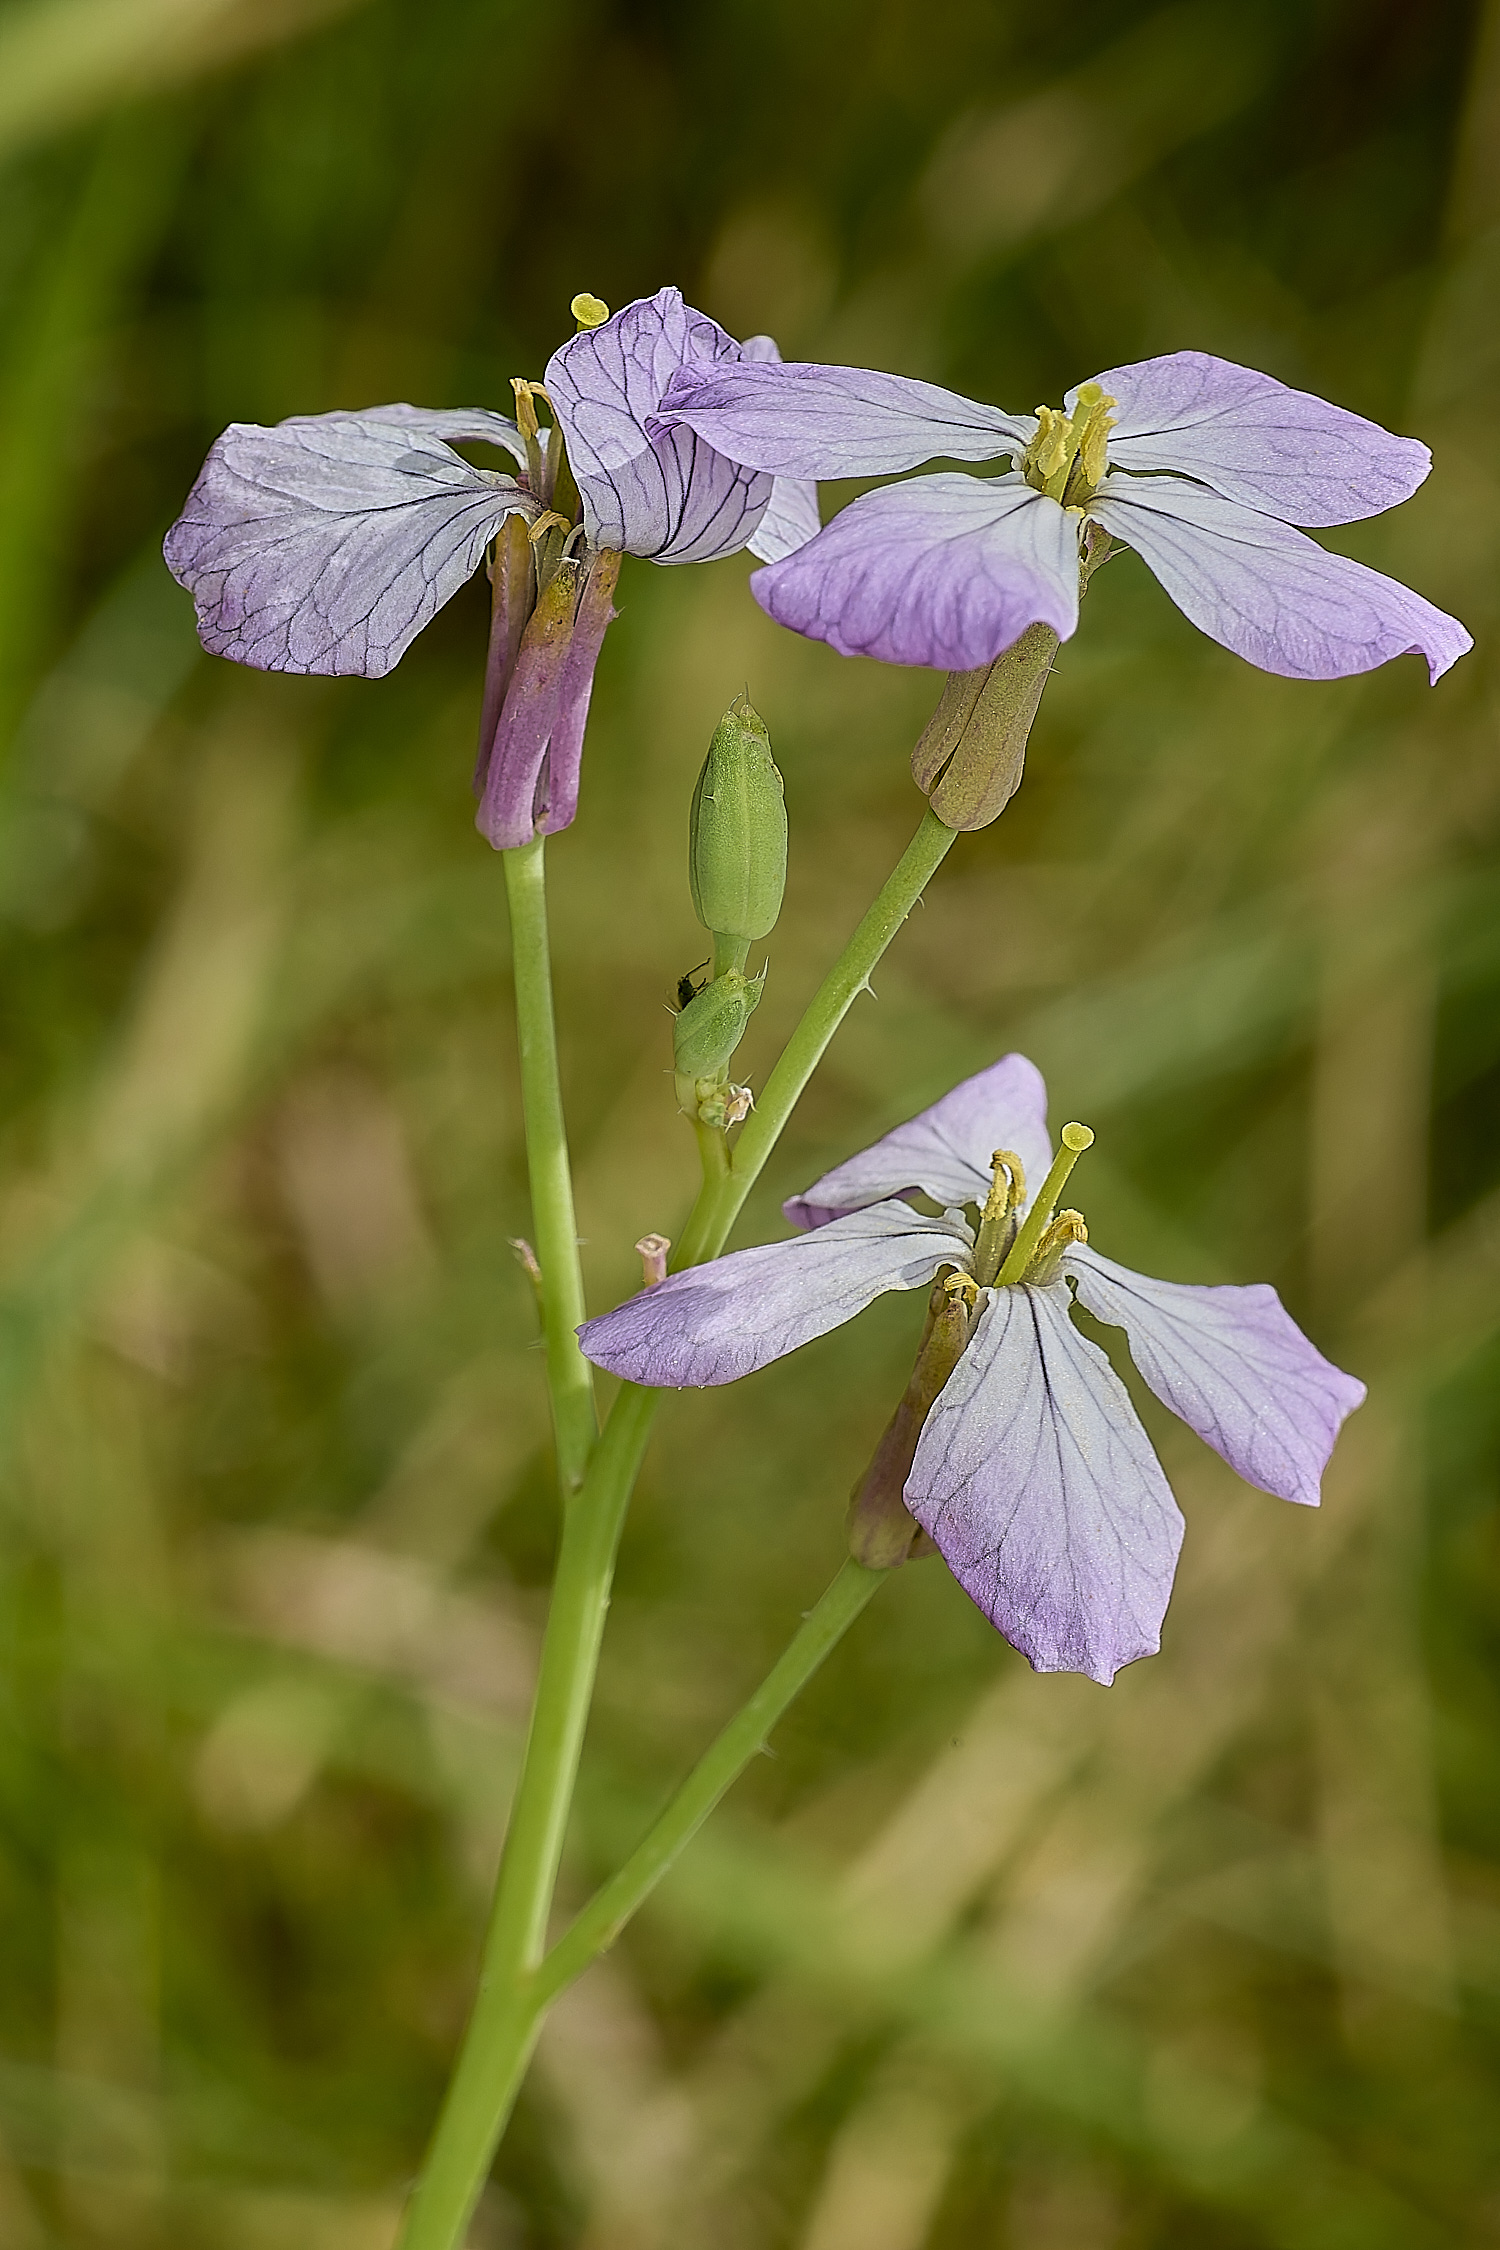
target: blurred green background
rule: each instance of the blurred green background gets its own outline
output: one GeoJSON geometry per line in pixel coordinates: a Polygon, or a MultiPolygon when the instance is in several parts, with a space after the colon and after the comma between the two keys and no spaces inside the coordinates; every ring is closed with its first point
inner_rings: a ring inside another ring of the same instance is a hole
{"type": "MultiPolygon", "coordinates": [[[[777,1229],[779,1198],[1012,1045],[1100,1135],[1076,1185],[1101,1248],[1177,1279],[1266,1279],[1373,1395],[1343,1439],[1318,1518],[1253,1493],[1148,1403],[1190,1530],[1163,1653],[1114,1685],[1032,1677],[931,1561],[899,1573],[629,1937],[558,2010],[472,2238],[490,2250],[1419,2250],[1500,2243],[1500,1559],[1495,1510],[1500,972],[1493,705],[1500,279],[1500,10],[1438,0],[1185,0],[1036,11],[973,0],[14,0],[0,11],[0,958],[4,977],[0,1577],[0,2240],[7,2250],[387,2250],[464,2015],[541,1619],[555,1523],[533,1307],[506,1240],[527,1230],[499,867],[473,832],[468,789],[485,613],[471,586],[384,684],[266,679],[202,657],[158,544],[221,425],[391,399],[507,405],[510,374],[539,374],[579,288],[618,304],[671,280],[736,331],[771,328],[789,355],[876,362],[1026,408],[1104,365],[1191,345],[1255,364],[1432,442],[1436,473],[1399,515],[1326,536],[1463,615],[1481,646],[1433,693],[1414,659],[1335,686],[1270,680],[1197,637],[1128,555],[1099,578],[1043,708],[1022,793],[999,825],[959,843],[801,1108],[738,1236],[777,1229]]],[[[681,1227],[695,1160],[671,1098],[668,998],[703,950],[683,881],[686,802],[713,720],[746,685],[772,727],[792,817],[789,900],[743,1061],[758,1078],[918,817],[905,759],[938,686],[777,634],[730,564],[626,574],[598,685],[580,821],[550,852],[566,1075],[594,1305],[633,1286],[635,1236],[681,1227]]],[[[909,1367],[918,1306],[895,1301],[740,1388],[668,1406],[628,1532],[564,1895],[580,1898],[763,1669],[840,1559],[842,1502],[909,1367]]]]}

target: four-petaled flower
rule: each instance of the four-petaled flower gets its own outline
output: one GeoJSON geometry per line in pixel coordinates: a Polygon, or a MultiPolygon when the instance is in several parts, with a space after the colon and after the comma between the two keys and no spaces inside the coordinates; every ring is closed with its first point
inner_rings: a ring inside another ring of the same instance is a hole
{"type": "Polygon", "coordinates": [[[418,633],[483,563],[510,517],[526,525],[535,557],[492,652],[480,762],[481,824],[494,843],[511,846],[565,826],[574,818],[584,719],[621,551],[666,563],[715,560],[749,545],[766,561],[784,556],[818,528],[813,488],[742,467],[684,428],[655,427],[651,419],[671,379],[686,364],[776,359],[775,343],[761,336],[741,346],[669,287],[576,336],[551,357],[544,386],[516,386],[527,427],[486,407],[428,411],[405,404],[292,418],[272,427],[233,423],[215,443],[164,548],[169,568],[194,596],[201,640],[209,651],[264,670],[381,677],[392,669],[418,633]],[[534,417],[538,390],[564,440],[581,499],[581,523],[559,514],[559,459],[534,417]],[[459,443],[485,444],[511,456],[513,469],[477,468],[454,449],[459,443]],[[525,651],[522,634],[550,584],[553,599],[525,651]]]}
{"type": "Polygon", "coordinates": [[[1187,350],[1107,371],[1068,394],[1064,413],[1011,414],[924,382],[876,371],[821,365],[683,367],[666,396],[662,417],[685,424],[726,454],[769,472],[817,479],[895,474],[940,457],[978,464],[1011,457],[1009,472],[985,477],[943,472],[884,487],[849,504],[818,537],[752,580],[757,599],[776,621],[848,653],[969,672],[990,662],[1036,622],[1068,638],[1077,624],[1081,548],[1090,527],[1135,549],[1194,625],[1265,671],[1318,680],[1362,672],[1403,653],[1423,653],[1434,680],[1473,644],[1458,622],[1392,579],[1321,548],[1293,526],[1330,526],[1373,516],[1408,498],[1430,469],[1428,448],[1259,372],[1187,350]]]}
{"type": "Polygon", "coordinates": [[[633,1381],[658,1386],[717,1385],[745,1375],[839,1325],[890,1289],[928,1289],[946,1268],[949,1290],[973,1307],[966,1344],[924,1422],[904,1499],[972,1599],[1039,1671],[1074,1670],[1108,1683],[1119,1666],[1157,1649],[1182,1535],[1182,1519],[1147,1436],[1110,1361],[1072,1322],[1070,1289],[1098,1321],[1124,1328],[1135,1364],[1149,1388],[1252,1484],[1291,1501],[1317,1505],[1320,1477],[1342,1420],[1364,1398],[1364,1386],[1329,1363],[1296,1327],[1270,1286],[1201,1287],[1149,1279],[1110,1262],[1090,1247],[1078,1213],[1051,1211],[1086,1129],[1064,1127],[1064,1150],[1052,1162],[1043,1080],[1029,1060],[1011,1054],[827,1175],[784,1207],[802,1234],[678,1273],[579,1330],[588,1358],[633,1381]],[[927,1216],[902,1199],[918,1190],[944,1208],[927,1216]],[[1026,1175],[1046,1182],[1028,1201],[1026,1175]],[[980,1205],[977,1229],[964,1212],[980,1205]]]}

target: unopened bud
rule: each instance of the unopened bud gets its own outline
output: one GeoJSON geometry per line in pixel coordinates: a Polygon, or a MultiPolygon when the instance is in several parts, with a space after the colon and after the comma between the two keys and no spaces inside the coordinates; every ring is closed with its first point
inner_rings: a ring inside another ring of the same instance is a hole
{"type": "Polygon", "coordinates": [[[779,916],[785,887],[787,858],[787,825],[782,778],[773,760],[768,730],[745,698],[737,697],[716,729],[694,793],[690,819],[689,877],[695,911],[706,930],[743,946],[769,933],[779,916]]]}
{"type": "Polygon", "coordinates": [[[763,978],[751,980],[733,970],[707,984],[674,1020],[674,1067],[678,1077],[696,1081],[721,1076],[742,1038],[750,1016],[761,997],[763,978]]]}
{"type": "Polygon", "coordinates": [[[1028,738],[1060,639],[1048,625],[1033,624],[990,665],[967,673],[950,672],[941,700],[912,755],[912,773],[938,818],[951,828],[970,831],[995,820],[1020,784],[1028,738]]]}

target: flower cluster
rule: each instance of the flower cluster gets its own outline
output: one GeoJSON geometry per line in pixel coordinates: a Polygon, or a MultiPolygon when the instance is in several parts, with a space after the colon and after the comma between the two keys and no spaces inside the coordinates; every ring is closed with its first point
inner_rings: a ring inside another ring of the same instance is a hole
{"type": "Polygon", "coordinates": [[[382,677],[434,615],[496,550],[509,520],[526,533],[501,575],[480,752],[481,825],[496,845],[515,845],[567,825],[575,815],[583,726],[621,552],[668,564],[716,560],[749,545],[766,562],[783,558],[818,528],[812,485],[744,467],[689,430],[652,420],[672,380],[686,365],[775,361],[775,342],[758,336],[742,346],[669,287],[578,334],[551,357],[543,386],[517,382],[517,419],[483,408],[429,410],[403,404],[293,418],[271,427],[234,423],[215,443],[164,548],[169,568],[195,598],[200,638],[208,651],[263,670],[382,677]],[[510,456],[506,470],[471,465],[455,448],[465,442],[510,456]],[[562,448],[579,493],[578,521],[565,508],[562,448]],[[539,397],[561,443],[547,443],[534,411],[539,397]]]}
{"type": "Polygon", "coordinates": [[[1329,1363],[1293,1323],[1270,1286],[1204,1287],[1145,1278],[1099,1255],[1076,1211],[1053,1212],[1062,1182],[1091,1134],[1068,1126],[1054,1162],[1041,1074],[1012,1053],[823,1178],[784,1207],[801,1234],[675,1274],[579,1330],[592,1361],[643,1385],[718,1385],[748,1374],[840,1325],[888,1290],[930,1289],[941,1273],[967,1310],[963,1349],[925,1418],[904,1490],[905,1503],[973,1600],[1039,1671],[1074,1670],[1108,1683],[1119,1666],[1157,1649],[1184,1527],[1166,1479],[1118,1375],[1071,1319],[1072,1297],[1097,1320],[1124,1329],[1136,1367],[1151,1390],[1251,1484],[1293,1502],[1317,1505],[1320,1478],[1342,1420],[1364,1399],[1364,1386],[1329,1363]],[[942,1208],[927,1216],[904,1199],[919,1192],[942,1208]]]}

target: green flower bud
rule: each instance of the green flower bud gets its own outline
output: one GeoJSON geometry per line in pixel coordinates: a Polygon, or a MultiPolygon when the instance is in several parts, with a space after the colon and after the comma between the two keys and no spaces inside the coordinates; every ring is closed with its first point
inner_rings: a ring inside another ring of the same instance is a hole
{"type": "Polygon", "coordinates": [[[770,932],[780,914],[786,878],[787,826],[782,778],[772,757],[768,730],[745,698],[737,697],[716,729],[694,793],[690,822],[689,875],[694,908],[704,928],[742,948],[770,932]]]}
{"type": "Polygon", "coordinates": [[[680,1080],[714,1079],[722,1074],[744,1034],[749,1017],[761,997],[763,978],[751,980],[732,970],[706,985],[674,1020],[674,1069],[680,1080]]]}

